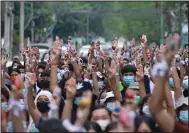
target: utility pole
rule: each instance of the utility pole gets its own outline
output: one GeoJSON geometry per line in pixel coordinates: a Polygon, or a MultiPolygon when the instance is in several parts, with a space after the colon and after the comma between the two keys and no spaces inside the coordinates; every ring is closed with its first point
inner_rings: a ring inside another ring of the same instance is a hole
{"type": "Polygon", "coordinates": [[[10,24],[11,22],[10,26],[11,24],[10,35],[11,39],[10,40],[10,51],[11,49],[10,55],[11,60],[12,59],[13,53],[13,40],[14,26],[14,13],[13,15],[12,11],[14,8],[14,2],[11,2],[11,19],[10,24]]]}
{"type": "Polygon", "coordinates": [[[10,54],[10,51],[11,53],[9,46],[10,48],[10,15],[9,6],[10,2],[6,1],[5,4],[5,19],[4,24],[5,22],[4,33],[4,46],[8,53],[10,54]]]}
{"type": "Polygon", "coordinates": [[[86,40],[88,45],[89,42],[88,38],[89,36],[88,37],[89,31],[89,14],[87,14],[87,40],[86,40]]]}
{"type": "Polygon", "coordinates": [[[14,16],[12,12],[12,11],[14,7],[14,2],[11,2],[5,1],[5,17],[4,24],[5,22],[4,31],[4,35],[5,41],[3,42],[5,42],[4,46],[8,53],[10,58],[12,58],[12,52],[13,36],[14,16]]]}
{"type": "MultiPolygon", "coordinates": [[[[32,20],[31,33],[31,42],[34,43],[34,28],[35,24],[33,20],[32,20]]],[[[33,17],[33,2],[31,2],[31,9],[32,19],[33,17]]]]}
{"type": "Polygon", "coordinates": [[[163,1],[161,1],[161,44],[165,43],[164,42],[164,24],[163,11],[163,1]]]}
{"type": "MultiPolygon", "coordinates": [[[[20,3],[20,40],[19,53],[24,47],[24,3],[22,0],[20,3]]],[[[21,57],[21,54],[20,55],[21,57]]]]}

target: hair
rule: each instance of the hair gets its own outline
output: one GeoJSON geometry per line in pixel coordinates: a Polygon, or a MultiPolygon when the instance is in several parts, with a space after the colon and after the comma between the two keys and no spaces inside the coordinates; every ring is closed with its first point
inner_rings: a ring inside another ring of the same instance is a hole
{"type": "Polygon", "coordinates": [[[151,94],[147,94],[149,95],[146,95],[140,104],[140,113],[139,111],[140,115],[144,115],[143,111],[142,110],[144,105],[148,100],[151,96],[151,94]]]}
{"type": "Polygon", "coordinates": [[[81,59],[84,61],[82,62],[87,64],[88,62],[88,61],[85,57],[81,57],[81,59]]]}
{"type": "Polygon", "coordinates": [[[105,132],[109,132],[109,131],[117,128],[118,123],[116,122],[112,122],[109,124],[108,125],[105,130],[105,132]]]}
{"type": "Polygon", "coordinates": [[[123,74],[124,76],[124,72],[125,73],[131,72],[135,74],[133,75],[136,75],[136,71],[137,71],[136,67],[133,65],[127,65],[125,66],[121,69],[122,76],[123,74]]]}
{"type": "Polygon", "coordinates": [[[13,68],[15,69],[12,69],[11,74],[13,71],[19,73],[20,74],[21,73],[19,69],[17,68],[13,68]]]}
{"type": "Polygon", "coordinates": [[[45,71],[47,72],[42,72],[40,76],[42,77],[45,76],[50,77],[50,72],[49,72],[45,71]]]}
{"type": "Polygon", "coordinates": [[[12,62],[12,68],[15,63],[16,63],[20,65],[22,64],[18,61],[16,60],[12,62]]]}
{"type": "Polygon", "coordinates": [[[137,115],[135,119],[135,131],[136,133],[138,129],[143,122],[144,122],[148,125],[151,130],[152,132],[154,127],[154,122],[152,121],[153,120],[148,117],[144,115],[137,115]]]}
{"type": "Polygon", "coordinates": [[[8,102],[9,100],[9,93],[5,88],[1,87],[1,92],[5,97],[8,102]]]}
{"type": "MultiPolygon", "coordinates": [[[[88,118],[90,118],[88,120],[90,121],[91,120],[93,111],[97,110],[98,109],[105,109],[108,113],[108,115],[111,116],[111,112],[107,109],[105,105],[98,105],[91,107],[91,110],[88,118]]],[[[111,118],[112,117],[110,117],[110,118],[111,118]]]]}
{"type": "Polygon", "coordinates": [[[22,65],[19,65],[18,69],[24,69],[26,68],[22,65]]]}
{"type": "Polygon", "coordinates": [[[63,127],[62,122],[63,121],[56,119],[51,119],[47,120],[43,123],[42,124],[39,130],[40,130],[41,133],[47,133],[50,132],[48,133],[53,132],[69,132],[63,127]]]}
{"type": "Polygon", "coordinates": [[[38,70],[40,68],[45,69],[45,65],[43,63],[39,63],[38,66],[38,70]]]}
{"type": "Polygon", "coordinates": [[[86,129],[88,131],[93,129],[94,130],[97,132],[102,132],[102,130],[100,126],[98,126],[100,125],[95,122],[87,122],[84,126],[86,129]]]}

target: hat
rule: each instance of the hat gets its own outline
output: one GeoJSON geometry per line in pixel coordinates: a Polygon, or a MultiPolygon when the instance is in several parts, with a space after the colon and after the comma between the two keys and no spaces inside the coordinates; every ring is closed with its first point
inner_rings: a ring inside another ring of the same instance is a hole
{"type": "Polygon", "coordinates": [[[52,94],[52,93],[46,90],[43,90],[39,92],[36,97],[34,101],[35,105],[37,105],[37,100],[40,96],[44,95],[45,96],[49,99],[50,103],[52,102],[52,97],[53,99],[52,94]]]}
{"type": "Polygon", "coordinates": [[[188,107],[188,97],[181,96],[181,97],[177,103],[176,104],[176,108],[178,108],[182,106],[183,105],[187,105],[188,107]]]}
{"type": "Polygon", "coordinates": [[[105,101],[110,98],[114,97],[114,94],[112,90],[111,92],[107,92],[106,95],[105,101]]]}
{"type": "Polygon", "coordinates": [[[16,56],[13,57],[13,60],[21,60],[18,58],[20,57],[16,55],[16,56]]]}
{"type": "Polygon", "coordinates": [[[133,82],[129,85],[128,89],[139,89],[139,83],[137,82],[133,82]]]}

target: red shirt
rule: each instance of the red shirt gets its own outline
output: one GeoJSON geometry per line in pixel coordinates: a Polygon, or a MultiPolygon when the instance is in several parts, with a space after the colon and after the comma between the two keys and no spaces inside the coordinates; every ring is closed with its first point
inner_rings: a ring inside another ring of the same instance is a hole
{"type": "Polygon", "coordinates": [[[188,133],[188,124],[184,124],[180,122],[176,121],[175,126],[175,132],[177,132],[188,133]]]}

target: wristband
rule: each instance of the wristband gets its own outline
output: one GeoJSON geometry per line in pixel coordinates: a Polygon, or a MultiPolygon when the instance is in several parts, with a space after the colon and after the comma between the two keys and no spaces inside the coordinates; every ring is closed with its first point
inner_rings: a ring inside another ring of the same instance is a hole
{"type": "Polygon", "coordinates": [[[57,120],[58,116],[58,106],[55,104],[50,104],[48,105],[50,109],[48,113],[48,119],[56,118],[57,120]]]}
{"type": "Polygon", "coordinates": [[[55,62],[52,61],[51,64],[51,66],[58,66],[58,62],[57,61],[55,62]]]}
{"type": "Polygon", "coordinates": [[[152,72],[152,76],[155,76],[153,77],[158,76],[163,77],[164,76],[167,71],[168,73],[168,65],[166,61],[164,59],[162,62],[154,65],[152,72]]]}
{"type": "Polygon", "coordinates": [[[13,114],[18,117],[19,116],[19,112],[24,110],[24,106],[22,105],[21,104],[21,103],[13,99],[10,99],[9,104],[10,108],[13,108],[13,114]]]}

